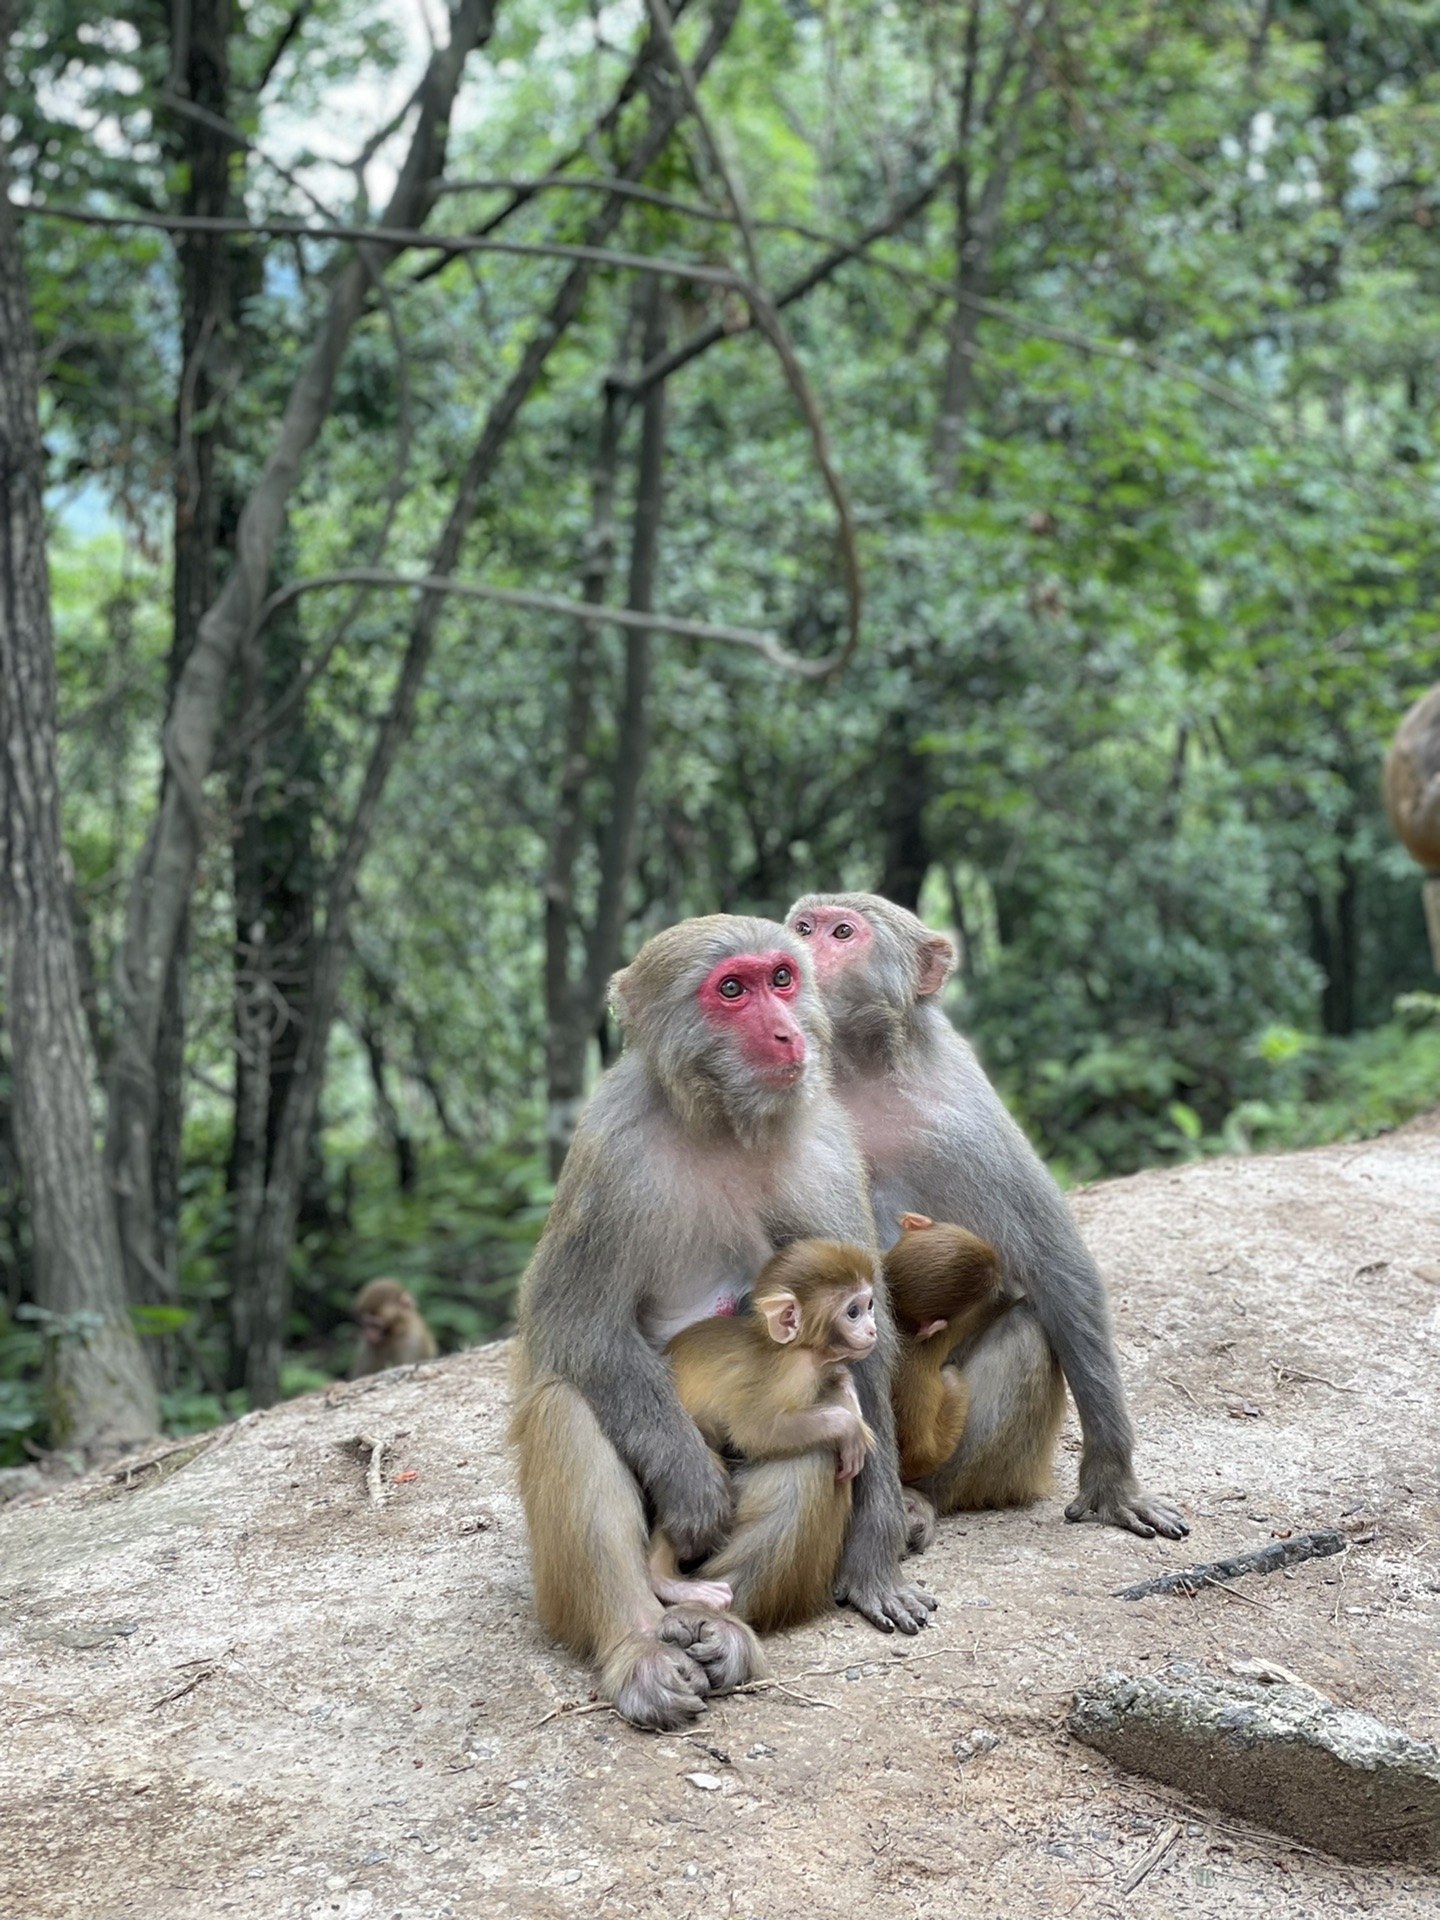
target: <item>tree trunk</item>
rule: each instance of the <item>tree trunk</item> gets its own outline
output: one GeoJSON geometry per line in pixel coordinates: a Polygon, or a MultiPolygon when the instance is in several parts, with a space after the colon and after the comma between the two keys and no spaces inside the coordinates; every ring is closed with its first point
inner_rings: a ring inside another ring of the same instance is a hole
{"type": "Polygon", "coordinates": [[[932,860],[923,816],[931,796],[932,772],[929,757],[917,751],[911,736],[908,712],[901,710],[891,717],[892,744],[885,761],[882,821],[884,840],[884,864],[878,892],[912,911],[918,911],[920,894],[932,860]]]}
{"type": "MultiPolygon", "coordinates": [[[[193,648],[181,669],[163,739],[169,777],[129,893],[120,962],[119,1027],[111,1086],[108,1160],[136,1224],[136,1249],[154,1239],[153,1173],[158,1104],[156,1060],[166,995],[188,907],[203,838],[203,785],[211,769],[229,684],[240,652],[255,630],[287,508],[302,462],[328,418],[336,375],[375,274],[381,272],[397,249],[371,244],[339,270],[313,351],[293,387],[272,453],[241,511],[236,538],[237,559],[222,590],[203,616],[193,648]]],[[[432,204],[435,180],[442,172],[451,111],[469,53],[490,34],[496,0],[462,0],[450,17],[451,42],[433,55],[419,91],[415,131],[380,226],[418,227],[432,204]]]]}
{"type": "MultiPolygon", "coordinates": [[[[588,749],[597,637],[593,628],[580,639],[568,716],[565,767],[547,891],[547,1134],[551,1173],[557,1177],[583,1106],[589,1041],[602,1019],[608,981],[618,963],[626,897],[633,873],[639,797],[649,745],[649,692],[652,669],[652,635],[631,630],[626,636],[625,690],[610,785],[610,809],[602,839],[598,902],[576,977],[572,976],[574,869],[579,849],[583,790],[591,770],[588,749]]],[[[667,404],[664,380],[647,387],[643,403],[626,607],[639,611],[653,611],[663,494],[667,404]]],[[[604,601],[604,575],[595,568],[592,557],[613,552],[613,507],[618,449],[613,386],[607,392],[596,477],[590,565],[583,592],[592,605],[604,601]]],[[[647,366],[665,353],[666,299],[659,282],[652,282],[641,297],[646,320],[641,359],[647,366]]]]}
{"type": "MultiPolygon", "coordinates": [[[[181,280],[181,364],[177,397],[172,632],[168,679],[171,700],[216,589],[216,564],[222,541],[222,505],[216,458],[221,435],[209,414],[222,392],[234,354],[236,295],[231,239],[223,235],[194,233],[176,236],[181,280]]],[[[190,936],[188,910],[180,923],[162,998],[155,1059],[156,1096],[149,1188],[137,1177],[116,1184],[121,1238],[131,1299],[172,1304],[178,1300],[178,1253],[190,936]]],[[[220,120],[231,113],[229,74],[230,0],[189,0],[172,14],[172,84],[177,94],[220,120]]],[[[229,164],[237,141],[212,121],[177,110],[175,148],[186,181],[181,210],[187,215],[217,218],[237,211],[229,164]]],[[[164,1373],[174,1365],[165,1342],[157,1351],[164,1373]]]]}
{"type": "MultiPolygon", "coordinates": [[[[56,754],[56,685],[44,533],[43,458],[36,404],[37,373],[23,264],[8,196],[8,177],[0,166],[0,947],[6,970],[6,1010],[14,1066],[16,1137],[32,1222],[36,1302],[48,1315],[51,1443],[93,1450],[140,1441],[159,1429],[155,1386],[129,1317],[115,1215],[95,1144],[90,1071],[61,830],[56,754]]],[[[0,54],[7,45],[13,14],[8,6],[0,14],[0,54]]]]}

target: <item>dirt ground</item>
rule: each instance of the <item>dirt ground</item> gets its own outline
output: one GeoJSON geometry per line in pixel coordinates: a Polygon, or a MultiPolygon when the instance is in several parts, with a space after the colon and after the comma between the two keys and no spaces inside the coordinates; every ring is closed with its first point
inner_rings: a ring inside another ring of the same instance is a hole
{"type": "Polygon", "coordinates": [[[1341,1864],[1121,1774],[1064,1732],[1073,1687],[1107,1668],[1152,1672],[1177,1659],[1215,1673],[1259,1657],[1424,1739],[1440,1738],[1440,1116],[1375,1142],[1138,1176],[1077,1195],[1076,1213],[1109,1278],[1146,1481],[1182,1501],[1194,1533],[1179,1546],[1062,1521],[1077,1441],[1067,1429],[1054,1497],[1031,1511],[957,1517],[919,1568],[942,1604],[928,1633],[904,1642],[840,1614],[768,1644],[778,1686],[716,1703],[689,1737],[642,1735],[589,1704],[589,1678],[547,1642],[530,1615],[523,1523],[505,1445],[507,1352],[500,1346],[284,1405],[119,1481],[100,1475],[0,1511],[0,1912],[10,1920],[432,1920],[432,1916],[680,1916],[687,1920],[1072,1916],[1435,1915],[1440,1878],[1341,1864]],[[1116,1600],[1117,1586],[1311,1527],[1340,1525],[1352,1538],[1347,1554],[1192,1599],[1116,1600]],[[373,1505],[356,1436],[386,1437],[384,1505],[373,1505]]]}

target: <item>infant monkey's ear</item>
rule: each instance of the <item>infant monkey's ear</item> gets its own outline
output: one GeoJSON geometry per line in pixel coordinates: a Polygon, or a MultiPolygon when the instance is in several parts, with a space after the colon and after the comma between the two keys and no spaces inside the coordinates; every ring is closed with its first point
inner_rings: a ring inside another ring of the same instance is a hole
{"type": "Polygon", "coordinates": [[[922,1214],[909,1212],[900,1215],[899,1224],[903,1231],[918,1231],[933,1227],[935,1223],[933,1219],[922,1214]]]}

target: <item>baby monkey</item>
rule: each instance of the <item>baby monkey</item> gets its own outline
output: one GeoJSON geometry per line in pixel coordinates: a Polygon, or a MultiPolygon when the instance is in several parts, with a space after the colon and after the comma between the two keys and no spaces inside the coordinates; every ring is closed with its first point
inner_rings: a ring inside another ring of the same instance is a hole
{"type": "Polygon", "coordinates": [[[901,1237],[885,1256],[885,1276],[895,1316],[902,1335],[892,1387],[903,1483],[913,1482],[938,1469],[956,1451],[968,1413],[968,1389],[960,1369],[947,1363],[956,1347],[980,1333],[1016,1301],[1002,1286],[997,1255],[991,1246],[957,1225],[938,1224],[925,1215],[907,1213],[900,1216],[901,1237]]]}
{"type": "Polygon", "coordinates": [[[666,1346],[679,1399],[713,1449],[740,1454],[736,1519],[730,1538],[691,1579],[681,1578],[673,1545],[662,1530],[652,1537],[650,1568],[655,1595],[667,1605],[690,1603],[724,1609],[735,1601],[749,1623],[763,1629],[811,1617],[828,1605],[851,1508],[851,1487],[876,1439],[861,1412],[850,1369],[876,1346],[874,1257],[859,1245],[804,1239],[784,1248],[765,1265],[755,1283],[750,1309],[739,1315],[709,1317],[682,1330],[666,1346]],[[790,1565],[775,1565],[768,1534],[782,1507],[803,1513],[804,1527],[787,1534],[797,1546],[790,1565]]]}
{"type": "Polygon", "coordinates": [[[437,1357],[437,1342],[407,1289],[392,1279],[376,1279],[368,1283],[357,1295],[354,1311],[360,1326],[360,1340],[351,1378],[357,1378],[403,1364],[412,1364],[437,1357]]]}

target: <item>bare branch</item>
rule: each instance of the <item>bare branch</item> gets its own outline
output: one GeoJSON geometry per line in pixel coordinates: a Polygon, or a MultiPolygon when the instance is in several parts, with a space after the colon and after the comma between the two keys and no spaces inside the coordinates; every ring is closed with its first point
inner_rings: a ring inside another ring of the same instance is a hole
{"type": "MultiPolygon", "coordinates": [[[[797,302],[844,265],[866,253],[878,241],[890,236],[922,212],[950,177],[953,166],[949,165],[853,240],[842,241],[774,297],[774,305],[781,310],[797,302]]],[[[638,373],[628,388],[631,400],[640,400],[656,380],[664,380],[719,342],[751,331],[749,322],[739,325],[718,320],[702,328],[638,373]]],[[[927,285],[941,284],[907,272],[875,256],[875,263],[890,272],[924,280],[927,285]]]]}
{"type": "Polygon", "coordinates": [[[559,259],[719,286],[752,297],[753,291],[743,277],[727,269],[660,256],[634,254],[569,243],[514,242],[471,235],[446,236],[415,228],[284,221],[256,222],[239,218],[153,215],[137,213],[103,214],[83,209],[30,202],[17,204],[15,212],[37,218],[55,218],[82,225],[106,228],[138,227],[176,233],[195,232],[358,242],[392,251],[432,251],[455,256],[486,252],[527,257],[559,259]]]}
{"type": "Polygon", "coordinates": [[[627,629],[666,633],[678,638],[738,646],[756,652],[783,671],[804,679],[821,679],[834,671],[834,657],[810,660],[792,653],[775,636],[753,629],[716,625],[677,616],[639,612],[635,609],[596,605],[553,595],[493,586],[445,575],[428,574],[412,576],[375,568],[359,567],[335,571],[287,583],[265,602],[259,614],[262,622],[304,594],[323,589],[352,585],[454,595],[597,625],[611,624],[627,629]]]}

